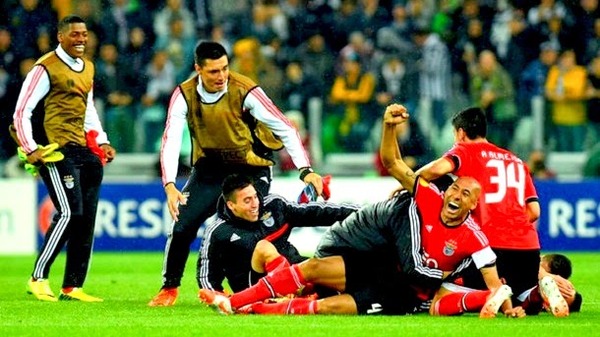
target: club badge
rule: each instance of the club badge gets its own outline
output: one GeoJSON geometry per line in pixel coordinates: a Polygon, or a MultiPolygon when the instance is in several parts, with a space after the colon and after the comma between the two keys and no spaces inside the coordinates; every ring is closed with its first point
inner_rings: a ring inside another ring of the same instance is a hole
{"type": "Polygon", "coordinates": [[[271,212],[267,212],[265,213],[264,213],[260,220],[261,220],[266,227],[272,227],[274,224],[274,220],[271,212]]]}
{"type": "Polygon", "coordinates": [[[446,256],[452,256],[455,252],[457,248],[457,242],[453,240],[449,240],[445,242],[445,246],[443,250],[443,254],[446,256]]]}
{"type": "Polygon", "coordinates": [[[67,175],[63,177],[63,182],[64,180],[65,186],[66,188],[71,189],[74,187],[74,179],[72,175],[67,175]]]}

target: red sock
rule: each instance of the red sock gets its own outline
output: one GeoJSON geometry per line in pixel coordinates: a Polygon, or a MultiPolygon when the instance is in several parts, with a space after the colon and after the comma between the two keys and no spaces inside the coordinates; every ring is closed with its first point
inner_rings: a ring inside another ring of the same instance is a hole
{"type": "Polygon", "coordinates": [[[441,298],[436,304],[434,310],[435,314],[447,316],[452,315],[458,315],[467,312],[479,311],[484,306],[491,291],[488,290],[484,291],[479,291],[452,293],[441,298]]]}
{"type": "Polygon", "coordinates": [[[274,272],[274,271],[289,267],[290,265],[289,261],[287,260],[285,256],[281,255],[276,258],[270,262],[266,263],[264,267],[265,267],[265,271],[268,273],[274,272]]]}
{"type": "Polygon", "coordinates": [[[312,299],[302,298],[295,298],[288,301],[276,303],[268,303],[258,302],[252,305],[252,309],[253,313],[258,314],[278,314],[282,315],[284,314],[301,315],[316,314],[316,305],[317,301],[312,299]]]}
{"type": "Polygon", "coordinates": [[[66,288],[62,288],[62,292],[66,294],[66,293],[70,293],[74,288],[75,287],[64,287],[66,288]]]}
{"type": "Polygon", "coordinates": [[[239,308],[244,305],[260,301],[269,298],[273,298],[281,295],[283,296],[297,292],[302,287],[307,284],[297,265],[293,265],[288,268],[280,269],[262,278],[254,285],[242,291],[235,294],[230,297],[231,306],[234,308],[239,308]]]}

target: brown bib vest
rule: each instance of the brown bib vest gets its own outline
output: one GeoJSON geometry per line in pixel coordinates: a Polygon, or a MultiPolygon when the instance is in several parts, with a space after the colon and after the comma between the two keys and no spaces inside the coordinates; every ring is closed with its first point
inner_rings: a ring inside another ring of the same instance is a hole
{"type": "Polygon", "coordinates": [[[278,150],[284,147],[282,143],[262,122],[258,121],[247,111],[243,107],[243,102],[249,91],[256,87],[255,83],[249,78],[231,71],[228,83],[228,91],[215,103],[203,103],[196,89],[200,77],[195,76],[179,85],[188,107],[187,119],[192,141],[192,162],[196,163],[199,158],[206,158],[219,160],[224,163],[239,164],[246,164],[254,166],[272,166],[274,163],[270,156],[273,150],[278,150]]]}
{"type": "MultiPolygon", "coordinates": [[[[84,128],[85,115],[88,95],[93,85],[94,67],[92,63],[84,59],[84,66],[81,72],[74,71],[67,65],[52,51],[41,57],[36,63],[43,66],[49,75],[50,83],[50,90],[41,102],[43,102],[44,118],[42,127],[36,124],[42,122],[35,119],[36,116],[32,116],[33,135],[36,142],[45,145],[51,143],[57,143],[61,147],[68,143],[74,143],[86,147],[86,140],[84,128]]],[[[12,137],[18,142],[13,124],[10,128],[12,137]]]]}

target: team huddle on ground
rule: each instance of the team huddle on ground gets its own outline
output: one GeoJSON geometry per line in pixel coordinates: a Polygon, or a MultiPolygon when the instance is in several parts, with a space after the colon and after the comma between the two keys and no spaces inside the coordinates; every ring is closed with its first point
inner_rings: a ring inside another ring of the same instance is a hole
{"type": "MultiPolygon", "coordinates": [[[[466,108],[452,117],[455,145],[442,156],[414,172],[403,160],[395,126],[409,121],[408,109],[398,104],[389,104],[383,115],[380,155],[383,166],[400,184],[391,198],[364,205],[340,204],[315,199],[330,195],[328,181],[313,170],[300,136],[293,126],[255,81],[229,69],[229,59],[223,46],[214,42],[200,42],[195,50],[194,75],[177,86],[172,93],[160,151],[161,171],[166,200],[173,222],[165,247],[161,290],[148,304],[153,307],[175,305],[189,251],[201,225],[216,213],[216,219],[208,222],[197,261],[198,299],[223,313],[399,315],[420,312],[441,316],[475,312],[484,318],[495,317],[499,311],[509,317],[520,318],[546,310],[559,318],[580,310],[582,299],[568,279],[572,269],[569,259],[559,254],[542,255],[535,223],[540,215],[538,196],[527,166],[516,155],[487,141],[487,118],[480,108],[466,108]],[[269,193],[275,152],[285,146],[303,182],[315,192],[298,203],[269,193]],[[302,256],[288,240],[293,227],[328,226],[312,258],[302,256]],[[184,128],[188,126],[192,141],[192,171],[181,192],[175,185],[184,128]],[[226,280],[233,293],[227,294],[222,283],[226,280]]],[[[104,165],[116,158],[93,103],[94,64],[82,58],[87,36],[85,21],[76,16],[67,16],[58,23],[59,47],[39,59],[24,81],[10,131],[23,153],[23,160],[41,176],[57,211],[47,232],[26,289],[40,301],[76,300],[86,302],[104,301],[82,291],[93,248],[94,225],[104,165]],[[65,244],[67,257],[62,286],[57,298],[48,283],[50,268],[65,244]]]]}

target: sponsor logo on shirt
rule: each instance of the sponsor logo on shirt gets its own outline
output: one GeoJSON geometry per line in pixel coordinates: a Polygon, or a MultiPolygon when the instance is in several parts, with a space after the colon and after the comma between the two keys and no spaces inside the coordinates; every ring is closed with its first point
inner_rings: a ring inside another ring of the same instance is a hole
{"type": "Polygon", "coordinates": [[[241,237],[235,233],[234,232],[230,238],[230,242],[233,242],[241,239],[241,237]]]}

